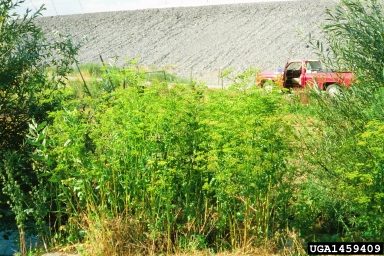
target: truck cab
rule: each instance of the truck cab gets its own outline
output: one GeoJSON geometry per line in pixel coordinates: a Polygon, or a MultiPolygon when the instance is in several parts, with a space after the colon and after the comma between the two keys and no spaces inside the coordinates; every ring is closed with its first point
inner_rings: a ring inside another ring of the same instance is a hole
{"type": "Polygon", "coordinates": [[[283,79],[283,87],[288,88],[295,88],[299,87],[303,88],[307,86],[315,86],[321,90],[326,90],[330,86],[334,87],[339,86],[347,86],[347,87],[351,84],[353,76],[351,72],[334,72],[325,70],[319,60],[299,60],[297,61],[291,61],[287,63],[284,70],[283,79]]]}

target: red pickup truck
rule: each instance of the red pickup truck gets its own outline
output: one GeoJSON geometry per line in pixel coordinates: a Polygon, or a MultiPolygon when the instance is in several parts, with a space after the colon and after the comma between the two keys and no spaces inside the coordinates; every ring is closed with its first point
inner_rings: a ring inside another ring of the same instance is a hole
{"type": "Polygon", "coordinates": [[[285,88],[304,88],[308,86],[315,87],[321,90],[326,90],[328,93],[333,94],[339,90],[339,86],[344,86],[348,87],[351,85],[353,78],[353,74],[350,72],[329,72],[323,69],[320,61],[316,60],[299,60],[297,61],[291,61],[287,63],[283,71],[271,72],[261,72],[256,79],[256,83],[262,86],[268,81],[272,81],[285,88]]]}

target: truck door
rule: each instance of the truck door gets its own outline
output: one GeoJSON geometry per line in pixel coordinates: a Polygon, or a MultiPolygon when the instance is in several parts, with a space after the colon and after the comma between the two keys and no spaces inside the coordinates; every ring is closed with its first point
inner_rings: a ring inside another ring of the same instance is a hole
{"type": "Polygon", "coordinates": [[[284,87],[289,88],[301,86],[300,77],[302,73],[302,62],[300,61],[296,62],[291,62],[287,64],[284,73],[284,87]]]}

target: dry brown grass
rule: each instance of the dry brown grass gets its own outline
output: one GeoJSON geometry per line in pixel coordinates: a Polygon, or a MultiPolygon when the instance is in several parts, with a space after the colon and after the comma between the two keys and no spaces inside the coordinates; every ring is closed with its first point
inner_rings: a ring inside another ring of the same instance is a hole
{"type": "Polygon", "coordinates": [[[120,217],[116,218],[107,218],[104,217],[95,219],[84,218],[84,227],[87,231],[87,235],[85,243],[77,247],[78,251],[83,252],[79,255],[90,255],[94,256],[98,255],[102,256],[106,255],[110,256],[151,255],[189,256],[195,255],[200,256],[230,256],[253,255],[259,256],[276,255],[290,256],[293,255],[301,255],[305,254],[301,241],[296,233],[291,231],[285,231],[280,234],[276,234],[274,238],[257,248],[250,246],[232,251],[214,252],[210,250],[192,251],[181,251],[174,253],[179,248],[171,248],[171,250],[167,247],[166,238],[154,241],[149,238],[144,224],[133,220],[129,218],[120,217]]]}
{"type": "Polygon", "coordinates": [[[80,244],[73,246],[58,249],[51,253],[43,254],[43,256],[86,256],[90,255],[113,256],[149,255],[170,256],[252,256],[287,256],[306,255],[305,250],[300,240],[295,232],[289,232],[282,237],[277,236],[275,239],[281,240],[283,248],[280,248],[277,252],[273,241],[269,242],[272,248],[267,248],[268,245],[258,248],[248,248],[238,249],[233,251],[213,252],[209,250],[179,252],[170,254],[166,253],[161,253],[151,252],[149,248],[140,252],[138,251],[133,252],[118,250],[111,245],[112,241],[98,241],[94,240],[91,244],[89,241],[85,244],[80,244]],[[77,249],[81,253],[73,253],[77,249]]]}
{"type": "Polygon", "coordinates": [[[258,249],[254,248],[256,249],[244,250],[238,250],[231,252],[227,252],[213,253],[209,251],[198,251],[192,252],[178,253],[171,255],[174,256],[223,256],[246,256],[250,255],[255,256],[261,256],[278,255],[266,249],[258,249]]]}
{"type": "MultiPolygon", "coordinates": [[[[263,256],[278,255],[280,254],[275,254],[265,249],[254,249],[250,250],[239,250],[232,252],[227,252],[213,253],[209,251],[200,251],[188,252],[172,254],[169,256],[252,256],[263,256]]],[[[58,251],[58,252],[47,253],[42,255],[43,256],[70,256],[91,255],[95,255],[88,252],[84,254],[79,254],[63,252],[58,251]]],[[[146,255],[144,254],[131,254],[127,253],[129,254],[117,254],[120,255],[146,255]]],[[[110,255],[108,254],[95,254],[98,255],[110,255]]],[[[158,255],[158,254],[151,254],[154,255],[158,255]]],[[[160,254],[159,255],[163,255],[164,254],[160,254]]],[[[114,255],[116,254],[111,254],[114,255]]]]}

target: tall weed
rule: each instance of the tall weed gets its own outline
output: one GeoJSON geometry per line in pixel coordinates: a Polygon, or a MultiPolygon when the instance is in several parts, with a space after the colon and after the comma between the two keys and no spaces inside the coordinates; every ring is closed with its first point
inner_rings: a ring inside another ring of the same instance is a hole
{"type": "MultiPolygon", "coordinates": [[[[265,243],[278,230],[286,226],[285,220],[288,214],[290,170],[287,166],[289,129],[281,119],[281,97],[273,93],[268,94],[252,89],[246,90],[212,91],[200,86],[176,86],[170,89],[164,82],[143,88],[131,87],[104,94],[100,97],[89,101],[84,111],[72,105],[63,110],[52,113],[53,123],[48,129],[47,152],[51,170],[51,181],[56,185],[58,210],[69,219],[81,220],[82,216],[88,216],[85,226],[102,225],[112,225],[117,221],[128,228],[140,227],[141,232],[126,241],[121,236],[119,241],[128,251],[135,250],[148,253],[159,252],[172,252],[178,249],[196,249],[213,248],[217,250],[250,246],[265,243]]],[[[92,230],[86,229],[88,241],[92,243],[92,230]]]]}

